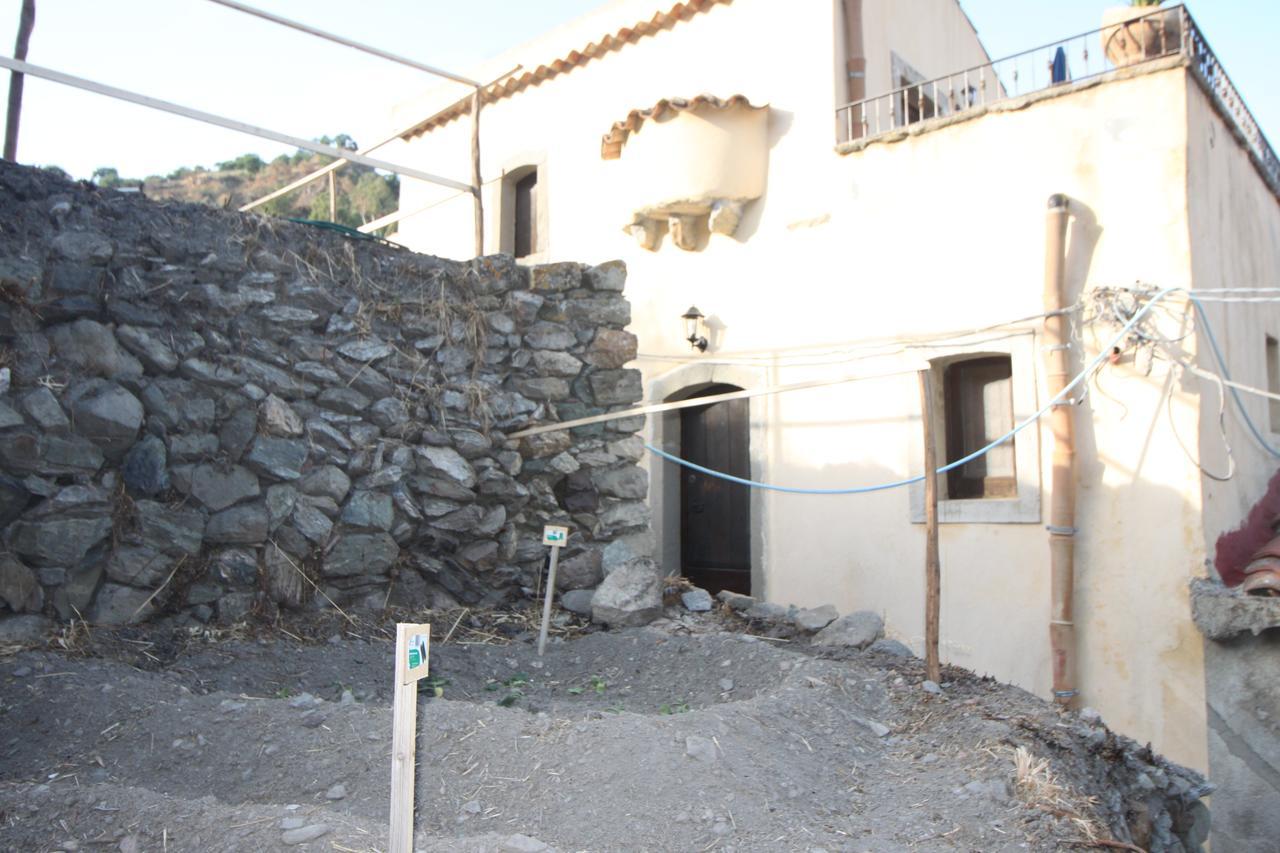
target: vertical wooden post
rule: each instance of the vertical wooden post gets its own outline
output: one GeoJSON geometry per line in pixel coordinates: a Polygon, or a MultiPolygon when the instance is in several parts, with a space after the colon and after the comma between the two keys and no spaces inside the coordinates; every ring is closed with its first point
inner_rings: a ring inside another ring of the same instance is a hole
{"type": "Polygon", "coordinates": [[[413,853],[414,801],[418,680],[429,673],[424,649],[419,646],[416,660],[410,656],[410,643],[424,634],[429,638],[430,625],[399,623],[397,627],[394,674],[392,766],[389,853],[413,853]]]}
{"type": "Polygon", "coordinates": [[[925,618],[925,656],[927,677],[936,683],[940,681],[939,640],[940,606],[940,566],[938,536],[937,501],[937,458],[933,427],[931,370],[926,369],[919,372],[924,448],[924,489],[926,537],[925,579],[926,583],[925,618]]]}
{"type": "Polygon", "coordinates": [[[482,100],[482,90],[478,86],[473,94],[471,106],[472,120],[471,153],[472,166],[471,179],[474,202],[474,229],[475,257],[484,255],[484,235],[482,189],[480,154],[480,115],[482,100]]]}
{"type": "Polygon", "coordinates": [[[329,222],[336,222],[336,179],[335,172],[331,171],[328,175],[329,205],[329,222]]]}
{"type": "Polygon", "coordinates": [[[538,642],[537,652],[539,656],[543,655],[548,635],[550,614],[555,588],[555,584],[560,547],[554,544],[551,548],[551,553],[546,592],[538,642]]]}
{"type": "MultiPolygon", "coordinates": [[[[10,85],[8,96],[6,126],[3,153],[3,158],[10,161],[16,161],[20,117],[25,75],[17,71],[11,72],[10,85]]],[[[35,0],[23,0],[13,58],[24,62],[27,56],[29,41],[35,22],[35,0]]]]}

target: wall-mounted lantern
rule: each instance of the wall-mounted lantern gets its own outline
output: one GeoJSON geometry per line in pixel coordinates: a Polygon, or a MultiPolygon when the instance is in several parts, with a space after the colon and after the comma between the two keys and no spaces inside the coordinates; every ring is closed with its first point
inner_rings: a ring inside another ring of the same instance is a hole
{"type": "Polygon", "coordinates": [[[708,339],[700,333],[700,326],[704,316],[696,306],[692,306],[681,316],[685,323],[686,339],[692,347],[704,353],[708,346],[708,339]]]}

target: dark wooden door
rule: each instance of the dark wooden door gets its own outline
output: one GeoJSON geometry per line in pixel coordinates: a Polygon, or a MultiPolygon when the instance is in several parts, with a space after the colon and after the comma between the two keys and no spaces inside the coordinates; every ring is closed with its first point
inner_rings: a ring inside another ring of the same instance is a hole
{"type": "MultiPolygon", "coordinates": [[[[681,510],[682,574],[713,594],[721,590],[751,594],[750,537],[750,488],[684,468],[681,472],[681,510]]],[[[741,399],[682,410],[682,454],[685,459],[710,469],[749,479],[749,400],[741,399]]],[[[732,386],[714,385],[700,392],[698,397],[740,390],[732,386]]]]}

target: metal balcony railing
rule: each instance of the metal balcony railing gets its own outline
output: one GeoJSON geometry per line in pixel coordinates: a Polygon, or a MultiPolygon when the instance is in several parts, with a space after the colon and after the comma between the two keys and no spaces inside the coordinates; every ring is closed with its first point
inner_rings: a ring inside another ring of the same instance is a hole
{"type": "Polygon", "coordinates": [[[1225,114],[1233,121],[1271,186],[1280,193],[1280,161],[1185,6],[1180,5],[1159,9],[1117,25],[1103,27],[934,79],[918,81],[838,108],[836,112],[838,141],[842,143],[873,138],[922,122],[977,110],[1006,99],[1045,90],[1172,56],[1184,55],[1225,114]]]}

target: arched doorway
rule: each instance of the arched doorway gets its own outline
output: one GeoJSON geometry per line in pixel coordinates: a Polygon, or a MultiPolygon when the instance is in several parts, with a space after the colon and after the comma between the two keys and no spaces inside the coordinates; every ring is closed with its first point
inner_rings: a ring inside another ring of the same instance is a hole
{"type": "MultiPolygon", "coordinates": [[[[697,585],[715,594],[723,589],[749,595],[752,590],[751,527],[751,497],[749,487],[714,477],[683,467],[680,472],[680,544],[681,574],[697,585]]],[[[680,410],[680,455],[686,460],[713,470],[744,478],[750,478],[750,438],[749,399],[735,399],[680,410]]],[[[741,390],[738,386],[716,383],[682,395],[685,399],[709,396],[741,390]]]]}

